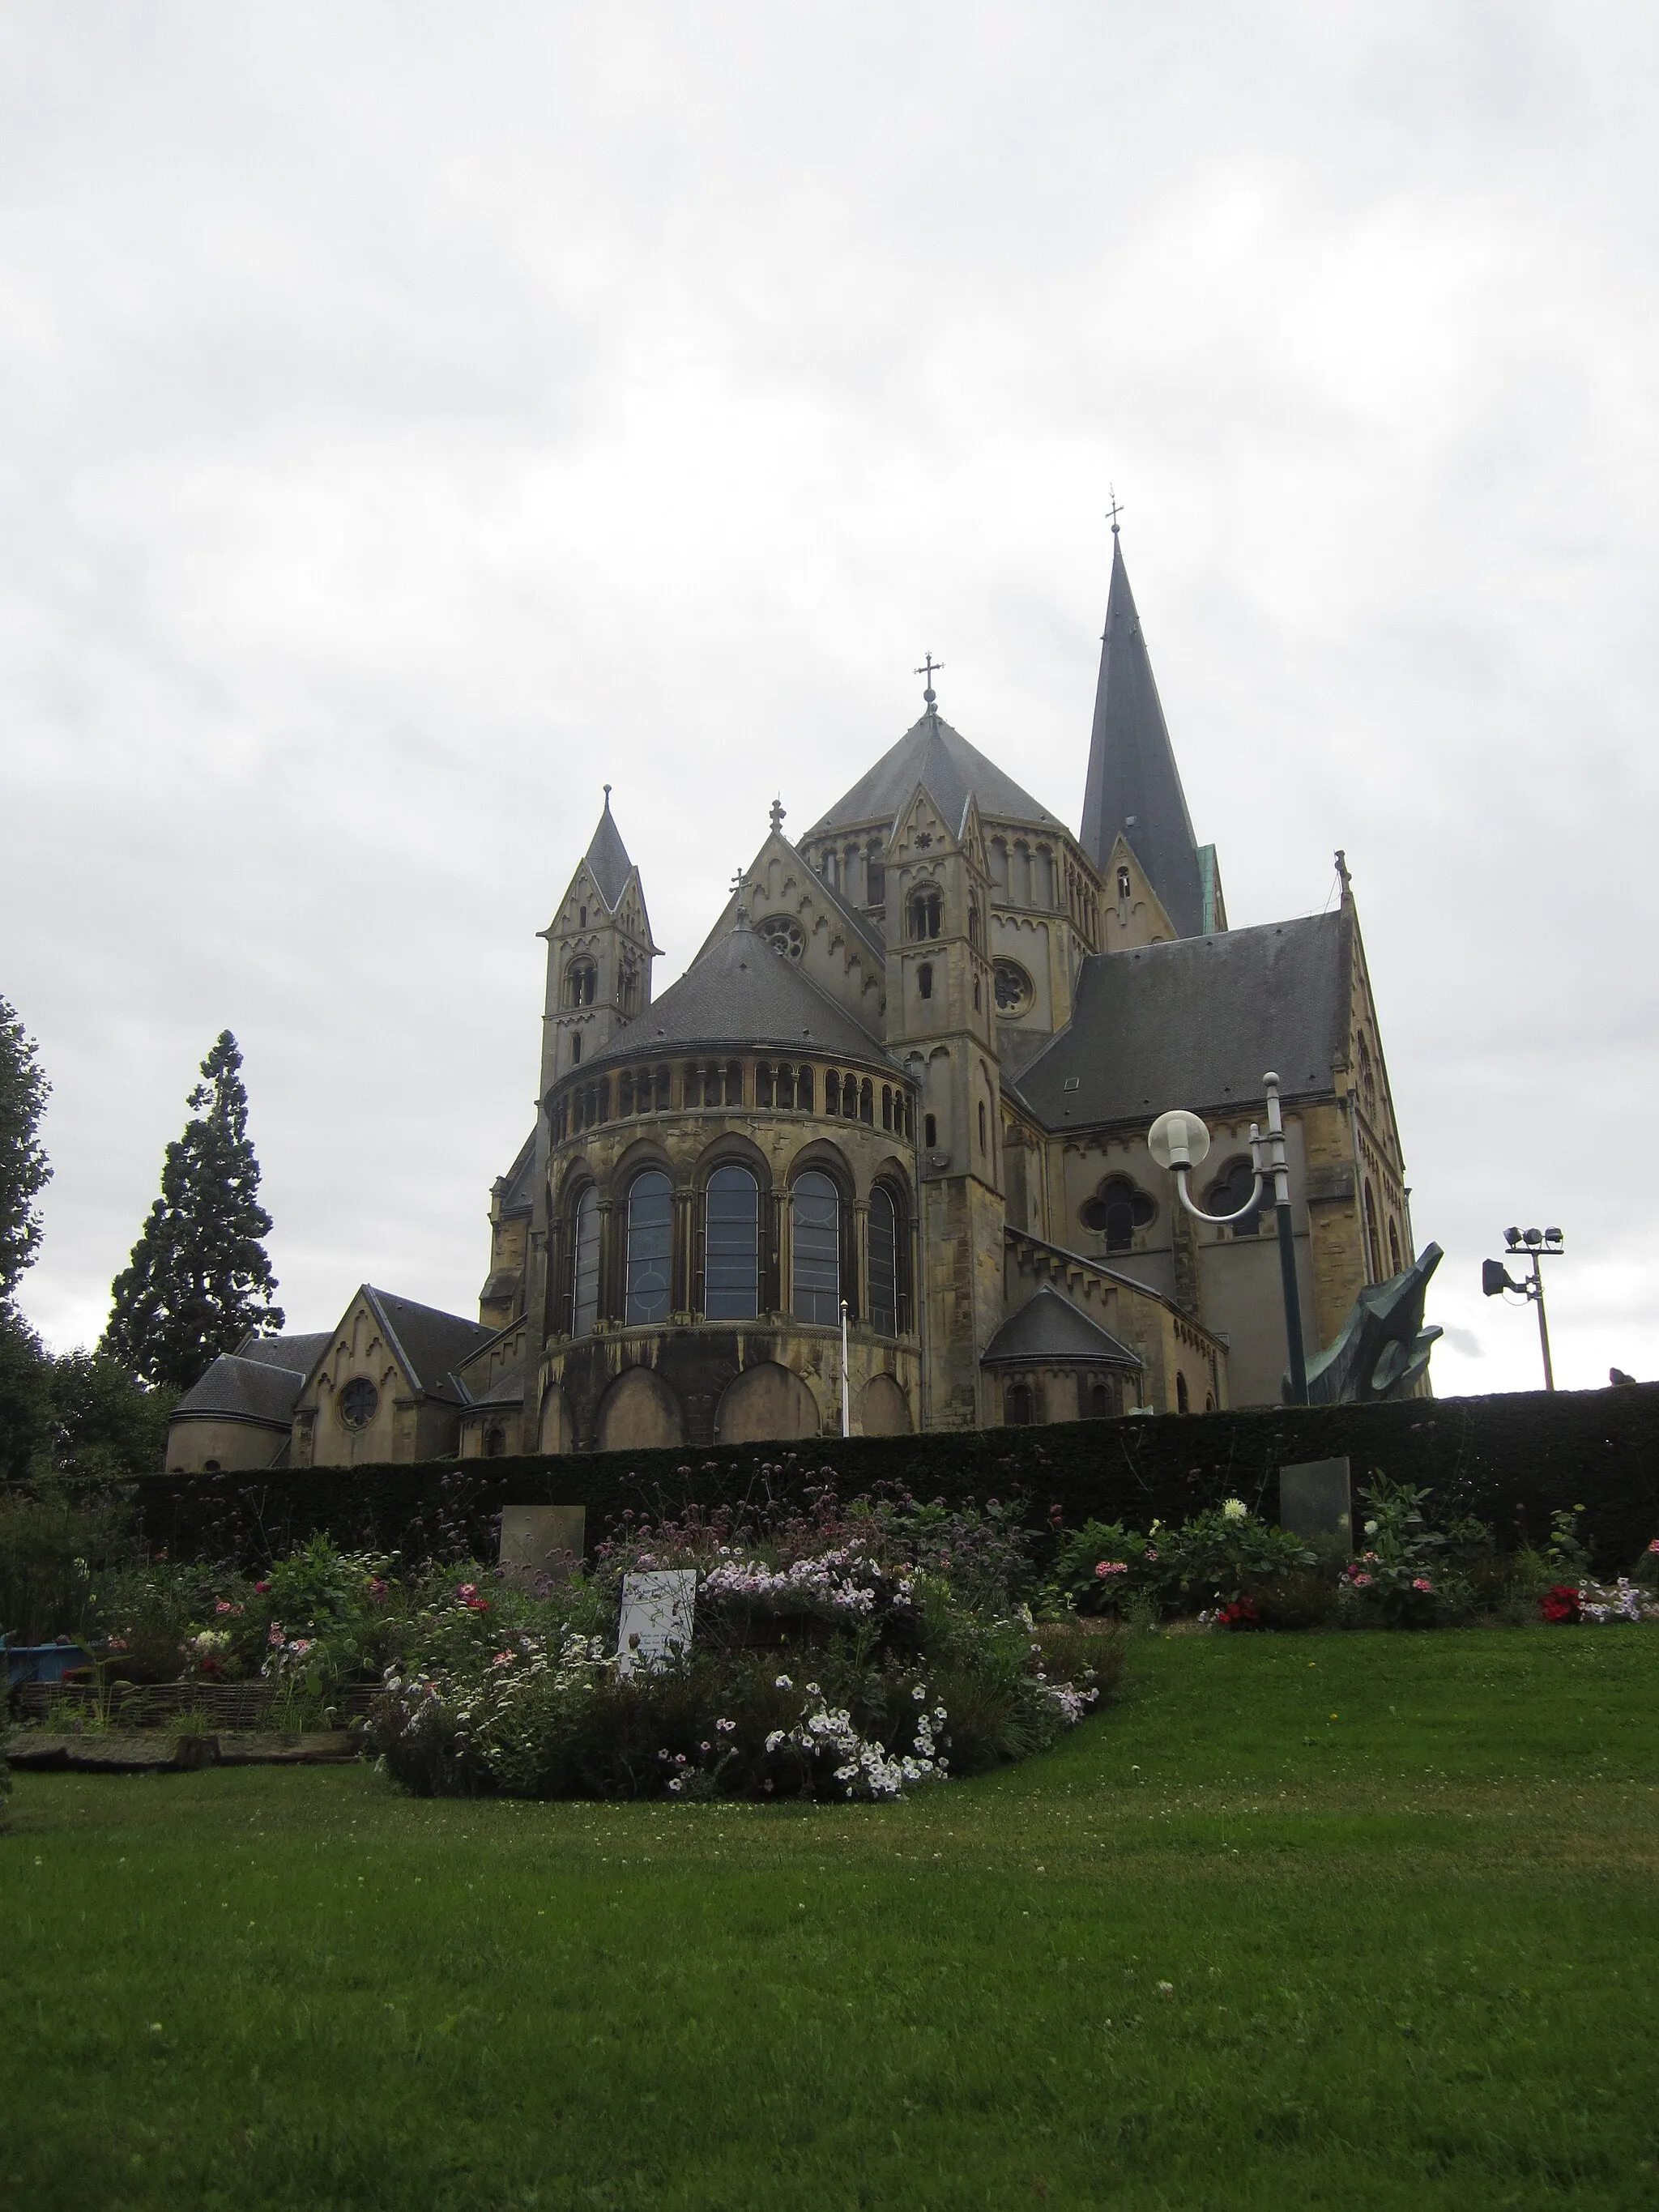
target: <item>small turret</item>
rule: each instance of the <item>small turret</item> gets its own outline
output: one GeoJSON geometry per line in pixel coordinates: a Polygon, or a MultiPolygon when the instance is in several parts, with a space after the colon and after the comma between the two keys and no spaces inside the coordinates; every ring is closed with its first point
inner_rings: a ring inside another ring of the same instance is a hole
{"type": "Polygon", "coordinates": [[[605,784],[603,810],[586,854],[547,929],[540,933],[549,947],[540,1095],[544,1097],[556,1079],[605,1048],[651,1000],[653,960],[657,957],[638,871],[631,860],[611,811],[611,785],[605,784]]]}

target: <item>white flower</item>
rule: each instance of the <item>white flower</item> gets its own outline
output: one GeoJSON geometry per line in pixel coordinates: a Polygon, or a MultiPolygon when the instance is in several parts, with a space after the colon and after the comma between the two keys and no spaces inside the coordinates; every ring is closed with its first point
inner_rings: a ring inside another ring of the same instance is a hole
{"type": "Polygon", "coordinates": [[[919,1703],[925,1703],[927,1693],[925,1686],[918,1685],[913,1689],[912,1695],[914,1699],[919,1703]]]}
{"type": "Polygon", "coordinates": [[[766,1737],[765,1748],[769,1754],[774,1753],[785,1741],[785,1732],[781,1730],[774,1730],[766,1737]]]}
{"type": "Polygon", "coordinates": [[[793,1687],[792,1679],[785,1674],[775,1678],[775,1687],[781,1690],[788,1690],[793,1687]]]}
{"type": "Polygon", "coordinates": [[[1224,1518],[1230,1522],[1239,1522],[1249,1518],[1249,1509],[1243,1500],[1231,1497],[1223,1503],[1222,1510],[1224,1518]]]}

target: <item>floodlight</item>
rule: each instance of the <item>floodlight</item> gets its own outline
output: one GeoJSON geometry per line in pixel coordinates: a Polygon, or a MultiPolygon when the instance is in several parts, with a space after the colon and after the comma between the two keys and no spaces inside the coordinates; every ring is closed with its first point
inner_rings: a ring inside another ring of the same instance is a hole
{"type": "Polygon", "coordinates": [[[1517,1247],[1521,1241],[1521,1232],[1517,1227],[1506,1228],[1503,1233],[1506,1246],[1512,1250],[1517,1247]]]}
{"type": "Polygon", "coordinates": [[[1535,1228],[1528,1228],[1524,1234],[1524,1242],[1528,1248],[1535,1248],[1542,1244],[1544,1240],[1541,1231],[1535,1228]]]}
{"type": "Polygon", "coordinates": [[[1558,1246],[1563,1243],[1564,1240],[1563,1231],[1558,1227],[1546,1229],[1545,1240],[1547,1244],[1558,1246]]]}

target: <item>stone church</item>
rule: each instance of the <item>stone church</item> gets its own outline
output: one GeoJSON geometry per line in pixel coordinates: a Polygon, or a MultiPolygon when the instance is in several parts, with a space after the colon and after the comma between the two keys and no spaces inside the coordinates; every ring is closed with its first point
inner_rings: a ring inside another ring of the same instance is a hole
{"type": "Polygon", "coordinates": [[[1285,1104],[1307,1352],[1329,1344],[1362,1286],[1401,1271],[1414,1255],[1403,1158],[1351,886],[1325,915],[1230,928],[1215,846],[1196,841],[1116,530],[1080,828],[1077,834],[942,717],[928,665],[921,717],[802,836],[788,836],[782,805],[685,975],[659,991],[645,887],[606,799],[596,830],[549,924],[537,1125],[489,1197],[490,1263],[476,1323],[362,1286],[333,1333],[245,1345],[180,1404],[169,1465],[254,1466],[798,1439],[838,1431],[888,1433],[1279,1402],[1286,1352],[1272,1205],[1222,1230],[1193,1221],[1146,1150],[1150,1122],[1173,1104],[1200,1112],[1213,1135],[1196,1194],[1210,1212],[1236,1211],[1250,1195],[1249,1123],[1263,1118],[1263,1071],[1278,1071],[1285,1104]]]}

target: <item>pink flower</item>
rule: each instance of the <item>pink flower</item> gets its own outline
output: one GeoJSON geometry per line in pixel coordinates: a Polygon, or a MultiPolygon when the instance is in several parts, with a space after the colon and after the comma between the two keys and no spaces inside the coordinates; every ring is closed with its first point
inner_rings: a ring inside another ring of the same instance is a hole
{"type": "Polygon", "coordinates": [[[1650,1542],[1647,1548],[1649,1553],[1654,1554],[1659,1554],[1659,1538],[1650,1542]]]}
{"type": "Polygon", "coordinates": [[[274,1620],[270,1623],[268,1632],[268,1644],[275,1648],[283,1644],[284,1639],[283,1628],[281,1623],[274,1620]]]}
{"type": "Polygon", "coordinates": [[[1156,1561],[1159,1556],[1158,1547],[1152,1546],[1148,1546],[1145,1548],[1144,1556],[1148,1561],[1156,1561]]]}
{"type": "Polygon", "coordinates": [[[1097,1579],[1125,1574],[1128,1571],[1127,1563],[1120,1561],[1102,1561],[1096,1566],[1095,1574],[1097,1579]]]}
{"type": "Polygon", "coordinates": [[[513,1663],[515,1658],[515,1653],[510,1649],[496,1653],[490,1662],[493,1668],[501,1668],[513,1663]]]}
{"type": "Polygon", "coordinates": [[[295,1656],[302,1656],[308,1652],[312,1647],[312,1640],[307,1638],[295,1638],[289,1647],[295,1656]]]}
{"type": "Polygon", "coordinates": [[[1428,1577],[1417,1577],[1413,1580],[1412,1587],[1415,1590],[1425,1594],[1431,1593],[1432,1583],[1428,1577]]]}
{"type": "Polygon", "coordinates": [[[255,1594],[263,1595],[269,1593],[270,1586],[269,1580],[260,1580],[254,1585],[255,1594]]]}
{"type": "Polygon", "coordinates": [[[1362,1571],[1352,1571],[1350,1578],[1354,1587],[1369,1587],[1373,1583],[1373,1577],[1362,1571]]]}

